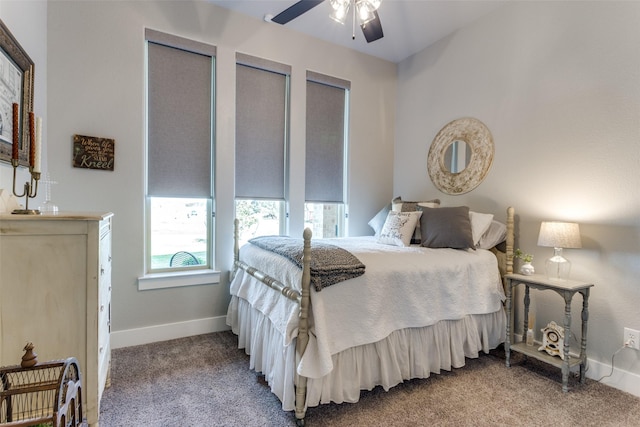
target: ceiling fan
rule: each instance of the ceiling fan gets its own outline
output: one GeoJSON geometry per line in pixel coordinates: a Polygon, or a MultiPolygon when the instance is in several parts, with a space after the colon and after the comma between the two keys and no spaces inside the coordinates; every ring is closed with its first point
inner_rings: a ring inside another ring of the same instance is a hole
{"type": "MultiPolygon", "coordinates": [[[[383,32],[380,19],[377,12],[381,0],[329,0],[331,4],[333,11],[330,16],[335,20],[344,24],[350,8],[353,7],[353,37],[355,40],[355,30],[356,20],[358,21],[367,42],[370,43],[383,37],[383,32]]],[[[311,9],[324,2],[324,0],[300,0],[272,18],[271,21],[283,25],[305,13],[311,9]]]]}

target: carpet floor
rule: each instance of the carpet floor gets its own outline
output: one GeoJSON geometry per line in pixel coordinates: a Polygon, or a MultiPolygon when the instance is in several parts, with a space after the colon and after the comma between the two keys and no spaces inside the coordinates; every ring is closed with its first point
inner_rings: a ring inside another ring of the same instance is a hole
{"type": "MultiPolygon", "coordinates": [[[[562,393],[560,370],[513,353],[511,368],[505,368],[503,351],[499,349],[475,359],[467,359],[466,366],[423,379],[407,381],[386,392],[379,387],[362,393],[358,404],[328,404],[308,409],[305,421],[306,426],[540,426],[640,426],[640,398],[591,380],[581,385],[572,374],[569,393],[562,393]]],[[[262,376],[249,369],[248,356],[237,347],[237,337],[230,332],[220,332],[113,350],[112,355],[111,385],[104,393],[101,404],[100,427],[141,426],[155,427],[176,426],[296,426],[293,413],[283,411],[279,400],[270,391],[262,376]]]]}

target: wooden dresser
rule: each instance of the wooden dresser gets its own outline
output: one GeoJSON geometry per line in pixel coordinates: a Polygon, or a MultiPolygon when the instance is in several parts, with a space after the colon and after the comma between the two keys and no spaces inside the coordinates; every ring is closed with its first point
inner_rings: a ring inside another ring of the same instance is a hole
{"type": "Polygon", "coordinates": [[[72,356],[78,359],[82,373],[85,415],[90,425],[98,426],[100,397],[107,384],[110,364],[110,330],[112,213],[72,213],[62,212],[55,215],[22,215],[0,214],[0,366],[20,364],[25,343],[32,342],[40,362],[66,358],[72,356]]]}

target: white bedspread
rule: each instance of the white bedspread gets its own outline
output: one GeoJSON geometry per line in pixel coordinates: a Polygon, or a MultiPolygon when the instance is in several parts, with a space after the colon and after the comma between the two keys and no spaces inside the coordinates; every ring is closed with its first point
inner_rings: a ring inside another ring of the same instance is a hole
{"type": "MultiPolygon", "coordinates": [[[[420,247],[399,247],[377,244],[374,237],[336,238],[329,241],[354,253],[367,267],[364,275],[326,288],[319,292],[311,290],[312,312],[310,340],[306,351],[297,368],[298,373],[310,378],[321,378],[333,369],[332,355],[351,347],[380,341],[399,329],[432,325],[442,320],[458,320],[469,314],[493,313],[500,309],[504,296],[495,256],[490,251],[478,250],[431,249],[420,247]]],[[[297,334],[298,307],[295,302],[287,300],[240,269],[231,284],[231,294],[243,298],[268,317],[283,337],[283,347],[289,344],[297,334]]],[[[283,282],[300,288],[301,270],[282,257],[249,244],[241,248],[240,259],[283,282]]]]}

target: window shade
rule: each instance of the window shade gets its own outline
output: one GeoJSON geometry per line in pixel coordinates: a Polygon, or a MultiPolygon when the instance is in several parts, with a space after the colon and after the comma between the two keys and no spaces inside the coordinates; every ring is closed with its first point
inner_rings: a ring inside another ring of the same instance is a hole
{"type": "Polygon", "coordinates": [[[306,135],[306,193],[305,198],[307,202],[330,203],[344,203],[344,171],[346,86],[338,87],[332,84],[348,85],[348,82],[309,72],[307,76],[306,135]]]}
{"type": "MultiPolygon", "coordinates": [[[[183,39],[148,30],[146,34],[148,42],[148,165],[147,193],[151,196],[178,197],[211,197],[212,124],[213,56],[168,46],[174,40],[184,43],[183,39]],[[163,35],[164,39],[157,43],[152,40],[154,35],[163,35]]],[[[203,46],[197,42],[187,43],[182,46],[203,46]]]]}
{"type": "MultiPolygon", "coordinates": [[[[288,96],[288,76],[280,72],[270,71],[256,66],[264,66],[274,63],[256,58],[257,64],[251,61],[252,57],[245,55],[238,55],[236,69],[236,178],[235,195],[239,198],[262,199],[285,199],[285,161],[288,96]]],[[[288,71],[288,67],[282,68],[275,68],[279,71],[288,71]]]]}

